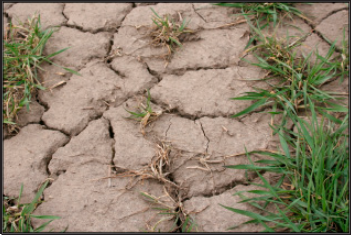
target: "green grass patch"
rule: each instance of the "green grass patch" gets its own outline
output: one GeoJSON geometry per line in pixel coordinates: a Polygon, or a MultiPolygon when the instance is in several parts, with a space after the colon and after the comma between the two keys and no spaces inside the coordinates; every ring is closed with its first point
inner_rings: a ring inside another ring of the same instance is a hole
{"type": "MultiPolygon", "coordinates": [[[[337,79],[342,80],[349,75],[349,62],[348,45],[344,34],[341,51],[335,48],[336,41],[332,43],[326,55],[322,57],[317,50],[306,55],[298,56],[294,49],[302,44],[305,39],[310,33],[296,39],[292,43],[289,36],[279,40],[274,36],[264,35],[263,30],[272,21],[275,27],[281,19],[277,17],[278,13],[289,15],[295,14],[303,18],[289,3],[225,3],[217,5],[236,7],[240,7],[257,44],[248,48],[252,41],[248,43],[246,53],[253,53],[256,58],[257,62],[247,62],[267,71],[266,78],[256,80],[266,81],[269,85],[270,89],[257,89],[253,92],[247,92],[243,96],[232,98],[234,100],[250,100],[255,101],[252,105],[232,116],[234,118],[248,114],[260,108],[269,108],[267,112],[273,116],[281,113],[281,122],[277,124],[271,123],[272,132],[279,135],[281,151],[252,151],[246,153],[251,164],[226,166],[230,169],[243,169],[256,172],[261,180],[261,184],[253,184],[263,189],[247,191],[256,196],[250,197],[244,196],[243,191],[236,193],[243,199],[240,203],[248,203],[257,208],[261,213],[242,210],[222,205],[225,209],[252,218],[243,224],[259,223],[264,227],[263,232],[349,232],[349,146],[348,142],[349,112],[348,108],[340,104],[342,93],[323,91],[322,86],[337,79]],[[270,183],[261,175],[261,171],[279,173],[282,177],[275,183],[270,183]],[[271,158],[254,162],[250,159],[252,154],[265,156],[271,158]],[[286,125],[289,120],[293,123],[294,128],[286,125]],[[307,121],[298,115],[307,114],[307,121]]],[[[227,229],[232,229],[242,225],[235,225],[227,229]]]]}
{"type": "MultiPolygon", "coordinates": [[[[41,21],[40,16],[34,16],[26,22],[15,25],[10,23],[4,38],[3,69],[3,125],[7,126],[10,133],[16,129],[17,114],[20,109],[25,106],[29,111],[29,105],[32,97],[33,91],[38,89],[45,90],[38,77],[38,71],[42,62],[47,62],[60,67],[62,67],[50,61],[51,58],[67,50],[67,48],[57,51],[49,55],[43,55],[43,52],[45,45],[54,32],[54,29],[41,30],[41,21]]],[[[78,74],[76,71],[66,68],[62,68],[73,73],[78,74]]]]}
{"type": "Polygon", "coordinates": [[[149,90],[147,90],[147,96],[146,105],[142,104],[144,103],[139,103],[136,111],[132,111],[125,109],[129,114],[131,114],[129,118],[132,119],[133,119],[140,123],[140,130],[143,135],[145,135],[145,133],[144,129],[147,125],[153,121],[155,121],[162,113],[162,111],[158,111],[156,112],[152,110],[151,103],[151,95],[149,90]]]}
{"type": "Polygon", "coordinates": [[[155,10],[152,7],[151,9],[154,15],[153,14],[152,20],[155,27],[151,31],[149,35],[153,38],[151,44],[156,47],[160,46],[168,48],[168,53],[163,57],[168,61],[170,60],[172,55],[177,47],[182,47],[180,36],[187,33],[193,33],[193,31],[187,27],[190,21],[187,22],[185,18],[177,21],[168,14],[164,16],[159,16],[155,10]]]}
{"type": "Polygon", "coordinates": [[[45,215],[32,215],[33,212],[41,202],[40,198],[44,190],[50,181],[46,181],[40,188],[31,203],[25,204],[21,204],[20,201],[23,189],[23,183],[21,186],[20,192],[18,198],[13,198],[3,197],[3,232],[19,233],[32,232],[42,232],[46,227],[49,224],[56,219],[61,219],[57,216],[45,215]],[[32,227],[31,220],[32,218],[49,220],[36,228],[32,227]]]}
{"type": "Polygon", "coordinates": [[[236,193],[242,196],[242,203],[249,203],[266,215],[223,206],[227,209],[240,214],[253,218],[244,224],[259,223],[266,228],[263,232],[319,232],[349,232],[349,148],[348,141],[349,135],[344,132],[348,129],[349,117],[348,113],[339,125],[324,119],[318,120],[313,104],[310,100],[311,121],[307,122],[291,112],[289,116],[297,129],[296,133],[285,127],[279,131],[280,142],[283,152],[279,153],[260,151],[247,152],[247,156],[252,164],[244,165],[225,166],[228,168],[237,169],[255,170],[261,179],[263,183],[254,185],[262,186],[262,190],[247,191],[258,195],[251,198],[243,197],[243,191],[236,193]],[[283,177],[274,185],[270,185],[266,179],[258,172],[263,169],[257,163],[266,163],[265,172],[278,172],[283,177]],[[250,154],[259,154],[271,157],[272,161],[262,160],[252,162],[250,158],[250,154]],[[269,212],[266,207],[273,204],[276,209],[276,213],[269,212]],[[263,202],[263,206],[257,202],[263,202]]]}
{"type": "MultiPolygon", "coordinates": [[[[258,62],[247,62],[267,71],[267,75],[263,80],[270,84],[269,90],[261,89],[255,89],[255,92],[247,92],[243,96],[232,98],[234,100],[251,100],[255,101],[252,105],[232,116],[235,118],[250,113],[259,108],[265,106],[271,107],[270,113],[283,113],[282,123],[284,124],[287,119],[287,111],[283,111],[285,107],[290,112],[297,114],[308,109],[305,104],[307,99],[310,98],[316,107],[317,112],[323,114],[333,112],[347,112],[347,109],[339,104],[339,100],[344,99],[341,94],[334,92],[326,92],[320,88],[325,84],[334,80],[348,75],[348,68],[345,69],[344,63],[349,59],[340,60],[340,56],[335,58],[335,42],[331,46],[328,52],[324,57],[315,52],[316,57],[315,61],[311,61],[312,52],[307,55],[297,56],[293,49],[301,44],[301,38],[290,44],[285,43],[290,40],[278,40],[274,37],[264,35],[259,26],[255,27],[252,23],[248,22],[251,28],[255,31],[260,44],[249,48],[246,52],[253,52],[258,62]],[[279,82],[269,83],[270,79],[279,82]]],[[[333,121],[341,122],[331,116],[327,115],[333,121]]]]}
{"type": "Polygon", "coordinates": [[[305,18],[302,13],[298,9],[294,7],[295,3],[217,3],[213,5],[228,7],[232,7],[241,9],[243,15],[249,16],[253,16],[252,18],[261,22],[264,22],[267,26],[272,21],[275,26],[281,18],[287,17],[292,18],[293,15],[297,15],[297,16],[305,18]]]}

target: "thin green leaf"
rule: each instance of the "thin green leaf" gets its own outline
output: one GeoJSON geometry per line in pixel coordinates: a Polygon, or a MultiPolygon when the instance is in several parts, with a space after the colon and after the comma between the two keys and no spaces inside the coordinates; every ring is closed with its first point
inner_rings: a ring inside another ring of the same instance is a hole
{"type": "Polygon", "coordinates": [[[246,114],[251,112],[261,106],[265,104],[267,100],[268,99],[263,99],[261,100],[260,100],[256,102],[247,108],[240,112],[236,114],[231,116],[233,118],[235,118],[246,114]]]}

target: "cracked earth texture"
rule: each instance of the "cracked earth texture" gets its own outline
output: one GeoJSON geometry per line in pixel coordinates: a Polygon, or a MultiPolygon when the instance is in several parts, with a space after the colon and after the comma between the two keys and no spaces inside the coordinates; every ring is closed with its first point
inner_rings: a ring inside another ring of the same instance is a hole
{"type": "MultiPolygon", "coordinates": [[[[50,53],[66,47],[72,47],[52,60],[57,63],[76,70],[83,76],[73,75],[49,64],[43,64],[40,77],[47,88],[63,83],[54,89],[36,92],[28,111],[22,110],[19,114],[19,124],[22,128],[17,135],[4,134],[4,195],[17,196],[22,182],[24,186],[22,202],[29,202],[45,179],[52,178],[52,183],[44,192],[45,201],[34,212],[38,215],[54,215],[62,217],[50,224],[48,228],[58,232],[68,226],[68,232],[133,232],[144,231],[162,218],[151,204],[142,199],[138,191],[144,191],[157,197],[163,196],[166,183],[153,179],[138,180],[133,188],[127,188],[133,178],[105,178],[121,171],[144,169],[157,155],[157,143],[171,143],[169,180],[181,186],[170,194],[175,198],[180,196],[184,211],[194,216],[199,231],[210,232],[225,232],[228,227],[247,221],[248,217],[232,213],[221,207],[219,203],[241,209],[254,210],[249,205],[241,203],[239,198],[231,196],[236,191],[254,189],[247,181],[259,181],[256,174],[247,174],[241,170],[224,169],[222,165],[245,164],[249,162],[245,156],[224,158],[234,154],[255,149],[276,148],[277,138],[272,136],[268,124],[270,119],[266,114],[254,113],[238,120],[228,117],[244,108],[251,102],[233,101],[228,99],[259,87],[263,88],[268,85],[262,82],[242,81],[248,78],[262,78],[266,72],[239,60],[249,39],[243,35],[249,29],[246,23],[225,27],[219,27],[239,20],[235,9],[213,6],[207,3],[47,3],[5,3],[3,14],[4,24],[10,21],[15,23],[37,13],[41,14],[43,28],[60,25],[59,29],[47,43],[45,52],[50,53]],[[189,27],[197,31],[197,38],[183,42],[183,48],[176,52],[166,68],[165,61],[156,57],[166,50],[148,46],[147,25],[152,25],[150,5],[161,15],[167,13],[192,20],[189,27]],[[145,96],[145,89],[150,89],[153,111],[161,110],[165,113],[145,128],[145,135],[141,134],[139,124],[127,118],[128,114],[124,109],[133,110],[145,96]]],[[[310,6],[296,4],[312,21],[305,21],[296,18],[280,26],[277,36],[284,36],[288,31],[290,36],[300,36],[313,31],[298,50],[298,54],[318,48],[322,56],[327,53],[329,46],[328,41],[339,39],[338,48],[344,26],[348,36],[348,5],[341,3],[318,3],[310,6]],[[298,26],[302,30],[297,30],[290,25],[298,26]]],[[[348,92],[348,79],[341,85],[335,81],[324,86],[328,90],[348,92]]],[[[254,232],[262,230],[260,225],[250,226],[229,230],[235,232],[254,232]]],[[[168,231],[174,222],[166,220],[157,226],[157,231],[168,231]]],[[[278,176],[264,175],[271,181],[278,176]]],[[[34,225],[40,223],[34,219],[34,225]]]]}

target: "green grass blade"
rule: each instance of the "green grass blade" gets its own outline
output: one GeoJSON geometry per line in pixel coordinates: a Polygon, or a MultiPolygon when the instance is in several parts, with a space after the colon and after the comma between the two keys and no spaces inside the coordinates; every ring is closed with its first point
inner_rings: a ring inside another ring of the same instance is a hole
{"type": "Polygon", "coordinates": [[[240,112],[236,114],[231,116],[233,118],[235,118],[249,113],[253,111],[259,107],[265,104],[267,100],[268,99],[263,99],[261,100],[260,100],[256,102],[247,108],[240,112]]]}
{"type": "Polygon", "coordinates": [[[150,7],[151,11],[158,17],[156,18],[162,19],[156,12],[152,7],[150,7]]]}
{"type": "Polygon", "coordinates": [[[290,153],[290,151],[286,140],[282,130],[280,130],[279,133],[279,137],[282,148],[285,154],[288,158],[291,158],[290,153]]]}
{"type": "Polygon", "coordinates": [[[50,220],[42,224],[32,232],[37,232],[37,233],[41,232],[45,229],[47,225],[51,223],[53,220],[50,220]]]}
{"type": "Polygon", "coordinates": [[[248,211],[243,210],[230,207],[225,206],[221,204],[218,204],[221,206],[226,209],[239,214],[244,215],[257,220],[262,221],[273,222],[273,220],[261,215],[254,212],[248,211]]]}
{"type": "Polygon", "coordinates": [[[169,39],[175,43],[180,47],[182,47],[182,45],[179,41],[172,37],[169,37],[169,39]]]}
{"type": "Polygon", "coordinates": [[[35,208],[35,204],[39,202],[38,201],[42,194],[44,190],[47,186],[49,182],[48,179],[41,187],[38,191],[31,203],[25,206],[25,207],[22,211],[21,215],[23,216],[31,214],[35,208]]]}
{"type": "Polygon", "coordinates": [[[30,215],[31,218],[44,219],[51,219],[49,220],[61,219],[61,217],[57,216],[43,215],[30,215]]]}
{"type": "Polygon", "coordinates": [[[69,49],[71,47],[67,47],[67,48],[62,49],[51,54],[47,56],[46,57],[46,58],[50,58],[62,53],[63,52],[69,49]]]}

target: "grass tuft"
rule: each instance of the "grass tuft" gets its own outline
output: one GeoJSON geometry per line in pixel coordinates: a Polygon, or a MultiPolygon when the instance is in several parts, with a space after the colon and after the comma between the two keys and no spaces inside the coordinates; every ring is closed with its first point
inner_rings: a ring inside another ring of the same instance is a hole
{"type": "MultiPolygon", "coordinates": [[[[333,112],[347,112],[347,109],[339,104],[339,100],[344,99],[340,93],[321,91],[322,86],[336,79],[347,75],[348,71],[343,64],[346,59],[346,55],[344,61],[340,61],[337,56],[334,59],[335,51],[335,41],[331,46],[327,54],[323,57],[316,52],[316,58],[314,62],[310,60],[312,52],[307,55],[297,56],[293,49],[295,47],[301,45],[302,37],[291,44],[285,44],[286,40],[279,41],[272,37],[263,35],[258,25],[257,29],[253,24],[249,23],[251,28],[255,31],[261,44],[252,47],[246,50],[248,52],[253,52],[258,62],[255,63],[248,61],[249,63],[267,71],[266,77],[261,80],[265,81],[274,80],[279,82],[276,84],[270,84],[269,90],[261,89],[255,89],[255,92],[247,92],[243,96],[232,98],[234,100],[254,100],[255,102],[249,107],[239,112],[232,116],[234,118],[247,114],[261,107],[266,106],[271,107],[270,113],[274,113],[287,107],[288,111],[296,114],[300,112],[308,110],[308,106],[304,105],[309,97],[316,106],[316,110],[321,114],[333,112]]],[[[283,115],[282,123],[286,123],[287,111],[280,111],[283,115]]],[[[340,121],[328,115],[332,121],[340,121]]]]}
{"type": "MultiPolygon", "coordinates": [[[[271,36],[266,36],[261,32],[272,20],[276,26],[277,18],[277,5],[282,3],[255,3],[249,4],[233,3],[223,3],[222,5],[242,8],[243,14],[254,35],[254,39],[258,41],[257,45],[248,48],[246,52],[253,52],[258,62],[248,62],[267,71],[266,77],[261,80],[268,81],[273,79],[279,83],[270,84],[270,89],[256,89],[232,100],[251,100],[255,101],[252,105],[232,116],[233,118],[248,114],[259,108],[266,107],[270,108],[269,112],[272,116],[271,127],[280,140],[280,152],[265,150],[245,152],[251,164],[242,165],[224,166],[230,169],[244,169],[248,171],[255,171],[263,183],[254,185],[262,187],[262,190],[255,190],[247,191],[257,195],[249,198],[244,196],[242,191],[237,193],[243,199],[240,203],[248,203],[259,209],[260,213],[256,213],[220,205],[226,209],[252,218],[243,224],[259,223],[265,228],[264,232],[349,232],[349,152],[348,135],[349,109],[340,104],[342,93],[322,91],[322,86],[331,82],[349,75],[349,59],[348,48],[344,33],[341,52],[339,56],[335,51],[336,42],[332,43],[326,55],[322,57],[316,50],[314,62],[311,51],[308,55],[297,56],[293,49],[301,44],[309,34],[304,35],[291,43],[289,37],[279,40],[271,36]],[[269,172],[280,173],[281,179],[276,183],[270,183],[260,174],[262,170],[269,172]],[[260,160],[253,162],[250,157],[252,153],[272,158],[272,160],[260,160]],[[273,124],[273,117],[277,114],[282,114],[281,124],[273,124]],[[293,122],[294,128],[287,127],[287,121],[293,122]],[[300,117],[303,113],[310,119],[306,121],[300,117]],[[248,19],[250,14],[256,16],[256,20],[248,19]],[[264,20],[269,22],[263,25],[264,20]]],[[[285,7],[284,11],[288,14],[292,13],[301,17],[300,13],[285,7]]],[[[232,229],[239,226],[235,226],[228,229],[232,229]]]]}
{"type": "MultiPolygon", "coordinates": [[[[53,57],[67,50],[68,48],[63,49],[48,55],[43,55],[43,50],[47,42],[54,32],[53,29],[42,30],[40,15],[28,19],[28,21],[17,25],[9,23],[4,38],[4,55],[3,74],[4,78],[3,83],[3,124],[7,127],[9,132],[12,132],[18,128],[16,124],[17,118],[17,112],[25,106],[29,111],[29,105],[34,91],[38,89],[45,90],[38,77],[38,69],[43,69],[39,66],[43,62],[51,63],[56,66],[61,67],[49,60],[53,57]]],[[[77,72],[71,69],[63,68],[68,71],[77,74],[77,72]]]]}
{"type": "Polygon", "coordinates": [[[295,3],[215,3],[215,5],[226,7],[232,7],[241,9],[243,15],[250,16],[254,16],[250,18],[252,18],[264,23],[267,26],[271,21],[275,27],[281,18],[288,17],[292,19],[292,16],[295,15],[305,18],[301,12],[296,8],[294,6],[295,3]]]}
{"type": "Polygon", "coordinates": [[[125,110],[132,115],[129,118],[137,120],[140,124],[140,130],[143,135],[145,135],[145,131],[144,130],[147,125],[153,121],[155,121],[162,113],[162,111],[159,111],[155,112],[152,110],[151,103],[151,97],[150,92],[151,91],[147,90],[147,98],[146,105],[140,103],[138,107],[138,110],[133,112],[126,109],[125,110]]]}
{"type": "Polygon", "coordinates": [[[283,231],[304,233],[305,232],[349,232],[349,192],[348,188],[349,182],[349,148],[348,141],[349,135],[344,132],[348,129],[349,115],[345,116],[340,125],[330,122],[324,118],[318,120],[313,104],[309,103],[312,115],[310,123],[293,114],[289,115],[297,128],[296,133],[286,128],[279,132],[283,153],[274,153],[263,151],[253,151],[246,154],[252,163],[248,165],[227,166],[226,168],[255,170],[263,182],[260,186],[265,190],[248,191],[258,195],[248,199],[242,195],[243,191],[238,193],[245,200],[241,202],[246,202],[268,214],[264,215],[228,207],[224,207],[234,212],[248,216],[253,219],[244,224],[255,223],[260,223],[266,228],[263,232],[279,232],[283,231]],[[282,176],[280,181],[275,185],[270,185],[259,172],[262,167],[256,165],[259,161],[253,163],[250,158],[250,154],[261,154],[272,158],[265,170],[269,172],[279,172],[282,176]],[[277,213],[267,212],[267,205],[275,205],[277,213]],[[264,202],[265,206],[259,206],[258,201],[264,202]]]}
{"type": "Polygon", "coordinates": [[[192,216],[186,213],[183,209],[182,199],[180,193],[176,199],[176,196],[172,197],[170,193],[175,191],[179,192],[180,186],[170,180],[169,180],[171,161],[170,157],[171,147],[171,143],[161,142],[157,146],[157,154],[151,161],[149,165],[137,170],[129,170],[125,169],[125,171],[114,176],[112,176],[113,178],[126,177],[132,177],[136,180],[130,181],[132,185],[127,185],[128,191],[132,188],[141,180],[149,179],[150,180],[156,180],[163,183],[165,185],[164,190],[164,195],[159,198],[150,194],[147,192],[139,192],[142,197],[145,201],[150,202],[157,205],[157,207],[153,207],[154,210],[159,211],[158,214],[166,216],[163,217],[153,225],[147,224],[147,232],[158,232],[158,226],[165,221],[173,221],[173,225],[168,232],[175,232],[180,230],[183,232],[190,232],[197,229],[195,221],[192,216]]]}
{"type": "Polygon", "coordinates": [[[171,197],[169,193],[165,190],[165,194],[163,197],[159,198],[149,194],[146,192],[140,192],[140,194],[145,201],[155,204],[158,207],[153,207],[154,210],[159,211],[158,214],[168,216],[162,218],[153,225],[148,227],[148,232],[161,232],[157,230],[157,226],[164,221],[173,221],[173,225],[168,232],[190,232],[197,231],[197,225],[193,217],[185,212],[182,204],[179,197],[177,201],[171,197]],[[171,202],[172,205],[166,202],[171,202]],[[168,198],[168,200],[162,198],[168,198]]]}
{"type": "Polygon", "coordinates": [[[20,201],[23,189],[23,185],[22,183],[19,195],[17,199],[13,198],[3,197],[3,232],[19,233],[30,232],[42,232],[46,227],[49,224],[56,219],[61,219],[57,216],[41,215],[32,215],[33,212],[41,202],[40,198],[44,190],[48,186],[49,181],[47,180],[40,188],[31,203],[25,204],[21,204],[20,201]],[[32,218],[50,220],[33,229],[31,221],[32,218]]]}
{"type": "Polygon", "coordinates": [[[132,177],[137,178],[132,185],[127,188],[132,188],[139,180],[150,179],[154,179],[176,188],[179,188],[179,186],[173,182],[168,179],[170,167],[171,162],[170,161],[169,156],[171,149],[170,143],[160,142],[157,146],[158,151],[156,156],[152,160],[149,165],[137,170],[127,170],[114,176],[114,178],[123,177],[132,177]]]}
{"type": "Polygon", "coordinates": [[[170,60],[174,52],[176,47],[182,47],[180,36],[187,33],[193,33],[192,29],[187,28],[188,22],[180,17],[179,21],[175,21],[170,15],[160,16],[157,13],[152,7],[151,9],[154,14],[152,18],[153,24],[154,22],[154,27],[149,34],[152,39],[151,45],[157,47],[162,46],[160,47],[165,47],[168,49],[168,53],[164,57],[167,62],[166,65],[170,60]]]}

